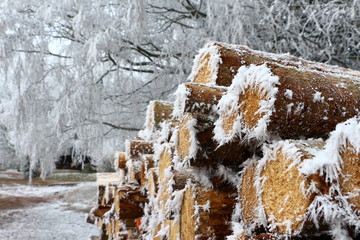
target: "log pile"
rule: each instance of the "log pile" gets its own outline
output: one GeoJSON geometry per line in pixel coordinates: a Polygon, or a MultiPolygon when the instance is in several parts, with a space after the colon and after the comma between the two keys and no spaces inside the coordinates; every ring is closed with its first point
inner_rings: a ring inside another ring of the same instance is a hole
{"type": "Polygon", "coordinates": [[[278,55],[254,51],[246,47],[217,43],[209,43],[203,48],[195,59],[189,83],[179,85],[174,102],[152,101],[147,108],[145,126],[135,139],[126,141],[124,151],[116,154],[114,164],[115,174],[98,174],[98,203],[91,213],[100,230],[99,239],[189,240],[195,239],[352,239],[359,235],[360,219],[360,72],[307,61],[287,55],[278,55]]]}

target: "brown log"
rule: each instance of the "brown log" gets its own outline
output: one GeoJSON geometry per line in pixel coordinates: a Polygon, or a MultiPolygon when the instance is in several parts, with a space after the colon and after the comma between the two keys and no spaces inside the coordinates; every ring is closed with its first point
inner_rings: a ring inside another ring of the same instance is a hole
{"type": "Polygon", "coordinates": [[[98,189],[97,193],[98,205],[104,205],[108,204],[107,201],[107,199],[111,199],[111,191],[109,192],[109,186],[118,186],[116,185],[120,184],[120,177],[118,173],[97,173],[97,189],[98,189]],[[105,192],[110,193],[110,196],[105,196],[105,192]]]}
{"type": "Polygon", "coordinates": [[[255,147],[248,144],[237,141],[227,143],[221,146],[213,139],[214,135],[213,131],[214,127],[213,122],[207,119],[195,118],[191,113],[186,113],[179,124],[177,144],[176,148],[179,156],[184,161],[190,161],[190,165],[195,166],[215,166],[219,164],[222,164],[226,166],[238,166],[255,153],[255,147]]]}
{"type": "Polygon", "coordinates": [[[96,208],[91,211],[91,215],[92,213],[95,217],[99,218],[103,218],[104,214],[110,210],[111,208],[111,206],[108,206],[98,205],[96,208]]]}
{"type": "Polygon", "coordinates": [[[150,101],[146,115],[146,120],[145,127],[147,131],[152,132],[157,131],[155,130],[160,130],[160,123],[164,122],[165,120],[169,120],[173,116],[171,116],[173,109],[174,106],[172,102],[164,101],[156,100],[158,101],[150,101]]]}
{"type": "Polygon", "coordinates": [[[155,197],[158,191],[158,168],[152,168],[150,169],[149,169],[146,175],[147,181],[147,186],[146,186],[148,194],[151,197],[155,197]]]}
{"type": "Polygon", "coordinates": [[[341,75],[348,75],[352,77],[359,77],[359,72],[352,70],[308,61],[288,55],[284,55],[274,54],[251,50],[245,46],[236,45],[232,45],[216,42],[211,42],[204,47],[194,61],[194,66],[189,80],[197,83],[224,86],[230,86],[234,77],[241,66],[260,65],[268,63],[280,64],[287,67],[307,69],[309,71],[315,71],[328,74],[341,75]]]}
{"type": "Polygon", "coordinates": [[[180,225],[181,239],[197,239],[201,240],[210,239],[223,239],[231,234],[231,217],[236,199],[236,189],[232,188],[212,189],[208,189],[204,187],[196,186],[191,186],[185,191],[183,200],[180,219],[181,219],[180,225]]]}
{"type": "Polygon", "coordinates": [[[331,133],[330,137],[327,141],[326,150],[324,151],[327,155],[321,157],[330,160],[325,168],[329,171],[325,171],[328,181],[333,182],[338,182],[339,185],[332,186],[336,191],[340,191],[343,197],[342,201],[347,202],[350,206],[351,209],[347,209],[347,216],[357,220],[360,215],[360,197],[359,193],[360,185],[360,153],[359,149],[360,145],[360,141],[358,137],[360,136],[360,117],[354,118],[338,125],[335,131],[331,133]]]}
{"type": "Polygon", "coordinates": [[[139,159],[135,159],[129,158],[127,159],[126,170],[126,181],[129,183],[135,182],[136,183],[140,183],[141,181],[141,177],[142,161],[139,159]]]}
{"type": "Polygon", "coordinates": [[[179,94],[177,94],[175,102],[176,113],[178,118],[182,118],[183,114],[188,112],[194,114],[195,116],[199,115],[204,117],[211,115],[215,116],[217,113],[216,109],[218,102],[226,91],[226,88],[222,87],[216,87],[208,86],[203,84],[191,83],[185,83],[179,86],[179,94]]]}
{"type": "Polygon", "coordinates": [[[255,184],[256,176],[256,168],[258,160],[253,158],[246,161],[244,165],[244,169],[242,170],[240,183],[239,190],[239,206],[241,210],[241,219],[243,223],[245,229],[247,229],[247,232],[257,233],[264,232],[265,230],[262,225],[261,219],[258,218],[259,214],[259,206],[260,206],[256,188],[255,184]]]}
{"type": "Polygon", "coordinates": [[[259,187],[258,191],[268,223],[273,225],[272,231],[278,234],[283,235],[294,236],[306,234],[316,234],[326,229],[326,225],[320,223],[319,230],[314,223],[309,220],[309,214],[313,211],[317,211],[316,206],[312,209],[309,208],[318,195],[328,194],[328,187],[319,172],[309,175],[303,174],[300,170],[300,164],[304,161],[312,161],[314,155],[310,154],[323,148],[325,142],[319,141],[282,141],[269,146],[264,153],[264,158],[259,161],[258,176],[265,180],[259,187]]]}
{"type": "Polygon", "coordinates": [[[115,160],[114,165],[115,170],[121,169],[125,169],[126,167],[126,161],[127,161],[126,157],[126,153],[124,152],[117,152],[115,156],[115,160]]]}
{"type": "Polygon", "coordinates": [[[360,98],[360,76],[356,78],[342,75],[334,75],[322,72],[290,67],[270,63],[259,66],[241,67],[233,83],[219,103],[219,118],[216,123],[217,127],[217,140],[231,140],[235,137],[239,137],[239,133],[245,133],[245,139],[267,140],[271,135],[279,136],[284,139],[315,138],[327,138],[330,132],[334,130],[337,124],[359,114],[360,98]]]}
{"type": "Polygon", "coordinates": [[[147,197],[142,194],[139,186],[130,185],[126,185],[124,186],[120,186],[117,190],[117,194],[116,194],[114,203],[115,213],[120,219],[135,219],[143,216],[143,210],[142,205],[147,202],[147,197]]]}
{"type": "Polygon", "coordinates": [[[149,169],[154,167],[155,163],[154,164],[154,159],[153,155],[144,155],[142,159],[141,169],[140,176],[140,185],[141,187],[145,187],[147,183],[147,180],[146,175],[149,169]]]}
{"type": "Polygon", "coordinates": [[[149,154],[154,154],[153,143],[151,142],[146,141],[142,140],[131,140],[126,142],[126,153],[128,157],[129,158],[134,159],[138,159],[142,156],[140,155],[149,154]]]}

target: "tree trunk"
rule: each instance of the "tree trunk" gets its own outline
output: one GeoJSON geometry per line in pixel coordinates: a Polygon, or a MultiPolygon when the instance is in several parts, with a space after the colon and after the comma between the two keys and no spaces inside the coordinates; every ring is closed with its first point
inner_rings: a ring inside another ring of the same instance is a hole
{"type": "Polygon", "coordinates": [[[121,220],[131,219],[135,220],[137,218],[142,217],[144,213],[143,210],[143,205],[147,202],[147,198],[141,192],[140,187],[132,185],[124,185],[126,186],[121,186],[117,189],[117,193],[114,202],[115,213],[121,220]]]}
{"type": "Polygon", "coordinates": [[[255,151],[255,147],[248,144],[237,141],[232,142],[219,146],[217,142],[213,139],[214,133],[213,134],[214,128],[213,122],[207,119],[195,118],[191,113],[186,113],[179,124],[177,144],[177,151],[180,158],[184,161],[189,161],[191,166],[197,166],[201,167],[206,166],[215,166],[219,164],[222,164],[226,166],[232,166],[236,167],[253,155],[255,151]]]}
{"type": "Polygon", "coordinates": [[[125,169],[126,167],[126,153],[124,152],[117,152],[116,155],[114,165],[114,169],[116,170],[121,169],[125,169]]]}
{"type": "Polygon", "coordinates": [[[177,118],[181,118],[185,113],[191,113],[197,116],[209,118],[210,117],[216,117],[217,112],[216,110],[218,102],[221,98],[226,92],[226,88],[222,87],[213,87],[201,84],[193,83],[186,83],[179,86],[174,105],[175,105],[175,114],[177,118]]]}
{"type": "Polygon", "coordinates": [[[129,158],[134,159],[139,159],[142,155],[147,154],[154,154],[153,142],[150,142],[142,140],[129,140],[131,141],[127,141],[126,148],[126,153],[129,158]]]}
{"type": "MultiPolygon", "coordinates": [[[[261,184],[258,191],[267,221],[270,225],[269,228],[276,233],[283,235],[295,236],[299,235],[319,233],[323,230],[328,230],[321,221],[324,219],[318,219],[320,225],[318,229],[313,221],[310,221],[310,213],[317,212],[316,217],[322,217],[316,205],[310,205],[316,200],[317,196],[322,196],[322,194],[328,194],[328,187],[325,183],[324,179],[317,173],[310,175],[303,174],[300,170],[301,163],[305,161],[312,161],[314,156],[313,153],[322,149],[325,143],[321,141],[282,141],[269,146],[264,153],[264,158],[259,162],[258,175],[254,178],[266,179],[261,184]]],[[[246,194],[249,191],[242,191],[246,194]]],[[[242,197],[247,199],[247,195],[242,197]]]]}
{"type": "Polygon", "coordinates": [[[156,130],[160,130],[160,123],[164,122],[165,120],[169,120],[173,116],[171,116],[173,109],[174,106],[172,102],[164,101],[150,101],[146,115],[145,129],[150,132],[155,132],[156,130]]]}
{"type": "Polygon", "coordinates": [[[205,44],[205,47],[201,50],[199,55],[195,59],[193,69],[190,75],[190,81],[197,83],[224,86],[230,86],[238,70],[241,66],[260,65],[267,63],[274,64],[279,64],[288,67],[306,69],[311,72],[316,71],[322,73],[338,75],[347,75],[358,78],[359,76],[359,72],[334,66],[325,65],[282,54],[274,54],[257,51],[252,50],[245,46],[237,45],[232,45],[216,42],[205,44]]]}
{"type": "Polygon", "coordinates": [[[220,142],[233,140],[245,133],[245,139],[267,140],[273,135],[286,139],[313,138],[327,138],[330,132],[334,130],[337,124],[359,114],[360,104],[360,77],[356,78],[342,75],[332,75],[327,73],[300,68],[288,67],[270,63],[266,65],[245,67],[241,67],[232,84],[225,95],[219,102],[219,118],[216,123],[216,139],[220,142]]]}
{"type": "Polygon", "coordinates": [[[181,210],[180,225],[181,239],[197,239],[201,240],[214,239],[224,239],[231,234],[231,217],[236,200],[236,189],[232,188],[213,189],[209,189],[199,186],[191,186],[185,191],[181,210]]]}

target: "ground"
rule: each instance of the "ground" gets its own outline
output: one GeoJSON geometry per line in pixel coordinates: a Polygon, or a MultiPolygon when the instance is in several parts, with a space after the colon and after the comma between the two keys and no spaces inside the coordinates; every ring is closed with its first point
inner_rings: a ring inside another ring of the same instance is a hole
{"type": "Polygon", "coordinates": [[[95,205],[96,199],[96,183],[88,180],[94,180],[94,175],[87,175],[68,173],[59,173],[55,174],[44,181],[36,178],[30,186],[27,180],[23,180],[21,174],[14,171],[0,171],[0,239],[9,240],[27,239],[36,240],[88,240],[90,236],[97,235],[98,231],[96,226],[85,222],[85,215],[95,205]],[[79,182],[85,179],[87,182],[79,182]]]}

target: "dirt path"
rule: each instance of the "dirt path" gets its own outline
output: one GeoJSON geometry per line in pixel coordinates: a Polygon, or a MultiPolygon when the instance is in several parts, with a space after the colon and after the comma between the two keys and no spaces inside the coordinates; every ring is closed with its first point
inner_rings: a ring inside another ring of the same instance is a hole
{"type": "Polygon", "coordinates": [[[96,196],[96,186],[94,182],[78,183],[67,183],[49,180],[44,182],[40,179],[33,180],[33,185],[29,185],[27,181],[23,180],[15,173],[8,173],[0,172],[0,239],[9,240],[25,239],[42,240],[54,239],[55,240],[62,240],[66,239],[73,240],[88,240],[90,235],[97,235],[98,231],[96,226],[89,224],[84,221],[85,215],[95,204],[96,196]]]}

